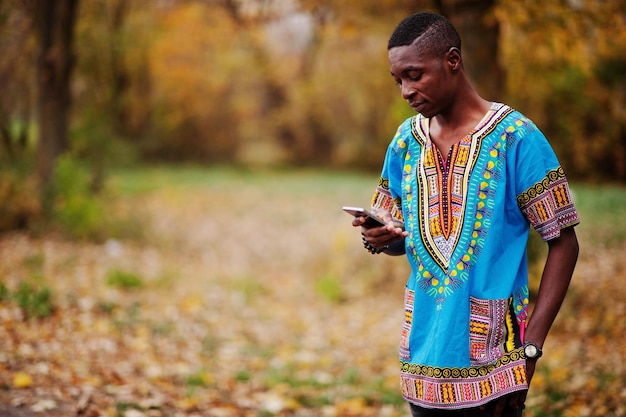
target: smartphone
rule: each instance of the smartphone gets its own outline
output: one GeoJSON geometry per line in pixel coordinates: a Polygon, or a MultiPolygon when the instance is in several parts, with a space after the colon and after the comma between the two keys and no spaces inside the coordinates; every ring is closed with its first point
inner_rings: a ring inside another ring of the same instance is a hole
{"type": "Polygon", "coordinates": [[[361,226],[368,228],[384,226],[386,225],[385,221],[364,208],[360,207],[344,206],[343,209],[346,212],[356,217],[366,217],[365,223],[361,226]]]}

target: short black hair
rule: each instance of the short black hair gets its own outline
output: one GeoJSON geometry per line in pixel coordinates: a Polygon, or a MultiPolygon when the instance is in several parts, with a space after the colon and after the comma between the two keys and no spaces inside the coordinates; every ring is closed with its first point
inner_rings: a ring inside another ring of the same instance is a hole
{"type": "Polygon", "coordinates": [[[435,56],[441,56],[447,52],[450,48],[455,47],[461,50],[461,39],[456,29],[448,19],[441,15],[429,12],[420,12],[407,17],[399,23],[389,39],[388,46],[388,50],[400,46],[407,46],[412,44],[417,38],[424,38],[427,42],[428,47],[435,56]]]}

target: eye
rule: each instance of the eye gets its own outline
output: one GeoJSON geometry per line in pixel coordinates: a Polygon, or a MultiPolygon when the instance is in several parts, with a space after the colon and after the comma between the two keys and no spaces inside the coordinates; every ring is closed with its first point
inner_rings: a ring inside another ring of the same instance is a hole
{"type": "Polygon", "coordinates": [[[415,81],[415,82],[420,80],[422,76],[422,73],[420,72],[418,73],[410,73],[408,76],[409,80],[411,81],[415,81]]]}

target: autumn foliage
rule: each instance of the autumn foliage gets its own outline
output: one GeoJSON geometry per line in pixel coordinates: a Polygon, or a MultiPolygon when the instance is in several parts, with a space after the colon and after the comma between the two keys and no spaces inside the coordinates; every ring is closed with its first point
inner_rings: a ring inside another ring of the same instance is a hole
{"type": "MultiPolygon", "coordinates": [[[[543,1],[482,0],[412,1],[400,0],[347,2],[331,1],[162,1],[86,0],[79,3],[74,44],[75,57],[70,132],[70,151],[92,164],[97,184],[104,168],[112,163],[139,159],[236,163],[248,165],[303,165],[379,168],[381,154],[399,122],[410,114],[388,75],[386,40],[394,25],[407,14],[425,8],[447,14],[459,27],[465,40],[464,54],[468,70],[487,98],[512,104],[539,124],[556,148],[569,175],[576,178],[626,180],[626,123],[623,45],[626,41],[626,13],[623,1],[543,1]]],[[[29,148],[23,134],[36,131],[32,126],[32,78],[36,47],[28,7],[17,7],[21,2],[5,2],[0,8],[0,50],[5,58],[0,66],[0,84],[8,93],[0,100],[0,124],[3,133],[2,160],[16,160],[19,148],[29,148]]]]}
{"type": "MultiPolygon", "coordinates": [[[[578,229],[582,254],[568,297],[548,341],[527,405],[526,417],[625,417],[624,268],[626,199],[621,188],[587,186],[583,184],[626,181],[626,3],[621,0],[372,0],[350,1],[328,0],[66,0],[75,19],[67,49],[40,48],[44,0],[0,0],[0,368],[0,416],[13,416],[403,417],[409,415],[398,389],[397,349],[401,296],[407,271],[401,259],[368,256],[340,206],[367,203],[387,145],[399,123],[411,114],[389,75],[386,48],[388,33],[405,15],[425,8],[443,13],[460,27],[468,72],[486,98],[511,104],[536,122],[547,135],[572,180],[582,221],[578,229]],[[58,59],[71,71],[66,109],[50,121],[68,120],[67,130],[60,129],[49,157],[50,189],[42,193],[36,149],[51,136],[41,117],[41,64],[58,59]],[[237,168],[190,169],[186,163],[237,168]],[[328,170],[348,168],[368,174],[340,174],[328,170]],[[179,162],[168,168],[149,168],[153,162],[179,162]],[[319,168],[316,173],[292,170],[304,166],[319,168]]],[[[536,287],[543,254],[531,241],[531,274],[536,287]]]]}

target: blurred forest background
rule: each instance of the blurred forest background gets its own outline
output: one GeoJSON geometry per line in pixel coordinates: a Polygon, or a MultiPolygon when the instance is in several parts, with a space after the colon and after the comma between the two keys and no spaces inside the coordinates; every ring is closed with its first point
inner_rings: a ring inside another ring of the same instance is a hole
{"type": "Polygon", "coordinates": [[[0,229],[23,226],[52,204],[54,191],[32,192],[50,185],[60,156],[87,169],[93,193],[103,188],[109,166],[149,161],[191,161],[203,164],[236,164],[244,166],[303,166],[379,169],[381,153],[399,122],[410,115],[387,72],[386,41],[390,31],[401,18],[417,10],[428,9],[444,13],[457,25],[463,37],[466,66],[485,98],[509,103],[536,121],[549,137],[571,179],[616,182],[626,180],[626,7],[623,1],[411,0],[358,1],[258,0],[69,0],[50,2],[31,0],[3,0],[0,4],[0,87],[3,93],[0,99],[0,198],[11,205],[9,212],[4,208],[0,229]]]}
{"type": "MultiPolygon", "coordinates": [[[[508,103],[534,120],[550,140],[571,180],[583,222],[578,229],[582,252],[572,287],[535,377],[526,413],[530,417],[626,416],[626,345],[622,344],[626,298],[623,259],[626,235],[626,2],[619,0],[0,0],[0,325],[0,416],[18,416],[401,417],[408,412],[398,392],[397,344],[406,267],[401,259],[367,256],[340,206],[368,203],[388,143],[400,122],[412,115],[389,74],[386,45],[390,32],[405,15],[425,9],[446,14],[462,33],[465,66],[484,98],[508,103]]],[[[532,293],[536,292],[545,250],[534,235],[529,246],[532,293]]]]}

